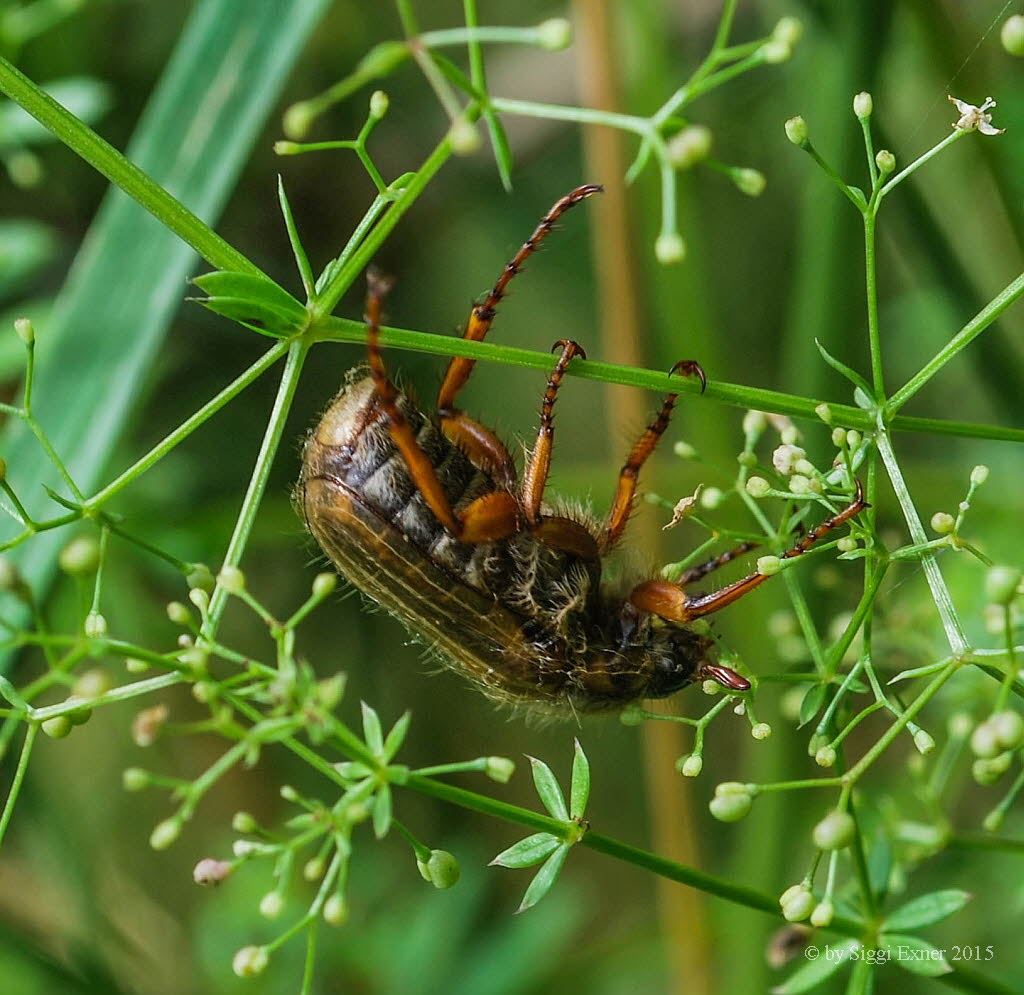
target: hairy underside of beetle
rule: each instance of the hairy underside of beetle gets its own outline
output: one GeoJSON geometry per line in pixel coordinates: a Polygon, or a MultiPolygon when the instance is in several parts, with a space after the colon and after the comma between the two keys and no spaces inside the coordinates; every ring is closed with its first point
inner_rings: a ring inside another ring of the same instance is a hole
{"type": "MultiPolygon", "coordinates": [[[[591,711],[619,707],[640,697],[657,696],[658,646],[664,641],[663,653],[688,656],[691,673],[710,648],[710,639],[646,615],[628,612],[624,628],[625,598],[602,589],[600,557],[587,558],[553,547],[526,529],[499,541],[468,544],[453,540],[430,510],[394,444],[371,379],[356,370],[307,440],[296,498],[312,534],[340,572],[361,591],[393,613],[452,665],[497,700],[591,711]],[[656,629],[665,629],[665,640],[658,640],[656,629]]],[[[491,474],[477,467],[403,394],[397,401],[456,513],[499,486],[491,474]]],[[[597,527],[581,512],[556,509],[556,515],[571,517],[593,534],[597,527]]]]}

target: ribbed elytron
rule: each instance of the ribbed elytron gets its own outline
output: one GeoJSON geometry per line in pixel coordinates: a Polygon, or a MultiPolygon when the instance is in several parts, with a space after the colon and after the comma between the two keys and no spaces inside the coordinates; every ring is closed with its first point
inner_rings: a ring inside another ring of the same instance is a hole
{"type": "MultiPolygon", "coordinates": [[[[732,603],[768,579],[757,572],[710,594],[688,595],[685,588],[733,558],[730,552],[687,572],[677,584],[655,577],[614,586],[602,581],[602,562],[623,539],[635,496],[639,471],[666,430],[678,395],[668,393],[657,417],[640,436],[621,469],[609,514],[603,524],[565,503],[543,501],[554,440],[553,411],[560,383],[574,356],[586,357],[578,343],[562,340],[543,395],[537,439],[520,481],[513,458],[495,433],[456,407],[458,394],[474,369],[473,359],[451,358],[433,412],[426,413],[396,388],[385,369],[379,342],[382,303],[390,284],[371,271],[367,304],[368,366],[353,371],[306,442],[296,497],[310,531],[341,575],[399,618],[408,628],[490,696],[503,701],[582,712],[618,709],[639,699],[665,697],[694,682],[711,678],[734,692],[749,689],[749,681],[714,660],[712,639],[689,624],[732,603]]],[[[506,267],[485,299],[473,308],[463,337],[478,342],[488,333],[508,285],[563,213],[601,189],[585,184],[557,201],[506,267]]],[[[859,488],[850,506],[807,533],[785,556],[794,557],[865,508],[859,488]]],[[[703,390],[706,376],[696,361],[677,362],[671,372],[699,378],[703,390]]]]}

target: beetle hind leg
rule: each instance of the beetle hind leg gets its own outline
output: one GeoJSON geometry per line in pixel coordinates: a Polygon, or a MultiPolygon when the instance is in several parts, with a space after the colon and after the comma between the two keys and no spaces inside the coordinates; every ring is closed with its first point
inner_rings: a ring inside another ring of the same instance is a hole
{"type": "Polygon", "coordinates": [[[461,542],[476,543],[501,539],[515,534],[520,529],[520,515],[517,498],[510,491],[498,490],[479,497],[458,514],[453,510],[435,469],[419,444],[412,428],[398,405],[399,392],[387,373],[380,347],[380,330],[382,303],[393,282],[372,269],[368,275],[368,291],[366,309],[368,360],[380,407],[387,420],[389,433],[404,462],[414,484],[433,514],[452,537],[461,542]]]}

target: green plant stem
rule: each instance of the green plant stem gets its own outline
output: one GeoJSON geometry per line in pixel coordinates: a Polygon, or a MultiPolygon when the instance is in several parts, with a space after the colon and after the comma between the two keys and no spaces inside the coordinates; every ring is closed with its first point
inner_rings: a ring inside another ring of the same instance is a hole
{"type": "MultiPolygon", "coordinates": [[[[476,342],[448,335],[386,327],[381,329],[381,343],[385,347],[450,356],[463,356],[548,372],[552,363],[548,354],[484,341],[476,342]]],[[[820,422],[815,410],[820,401],[765,389],[709,380],[703,398],[742,408],[752,408],[820,422]]],[[[892,430],[1019,442],[1024,442],[1024,429],[965,423],[897,415],[889,426],[892,430]]],[[[614,383],[660,391],[665,390],[668,382],[664,372],[576,358],[566,371],[567,375],[605,383],[614,383]]],[[[318,340],[366,344],[365,325],[361,322],[333,316],[319,322],[315,331],[318,340]]],[[[877,426],[871,413],[853,406],[828,402],[837,424],[872,432],[877,426]]],[[[699,387],[685,380],[672,380],[673,389],[683,394],[699,395],[699,387]]]]}
{"type": "Polygon", "coordinates": [[[992,325],[998,317],[1024,294],[1024,272],[1001,291],[944,346],[927,364],[894,393],[885,406],[886,417],[895,413],[983,331],[992,325]]]}
{"type": "MultiPolygon", "coordinates": [[[[968,650],[969,646],[934,553],[924,552],[921,559],[927,580],[953,654],[958,656],[968,650]]],[[[887,431],[881,430],[875,436],[875,444],[885,466],[895,493],[904,515],[913,543],[924,545],[928,540],[898,463],[887,431]]]]}
{"type": "Polygon", "coordinates": [[[140,696],[150,694],[184,682],[185,678],[177,672],[173,672],[144,680],[130,683],[113,689],[89,700],[77,699],[31,710],[28,717],[31,721],[39,723],[51,718],[81,710],[85,705],[91,709],[124,701],[140,696]]]}
{"type": "Polygon", "coordinates": [[[901,171],[893,176],[877,190],[873,198],[877,206],[893,189],[919,168],[944,149],[962,137],[969,132],[959,129],[954,129],[948,136],[901,171]]]}
{"type": "Polygon", "coordinates": [[[884,399],[884,381],[879,324],[876,269],[875,214],[868,209],[864,214],[865,268],[869,346],[873,385],[876,403],[882,403],[884,399]]]}
{"type": "MultiPolygon", "coordinates": [[[[309,345],[308,340],[302,339],[290,343],[285,367],[254,469],[223,561],[223,566],[238,566],[243,554],[265,491],[272,464],[281,440],[309,345]]],[[[210,602],[210,606],[202,627],[202,635],[211,640],[215,638],[228,598],[228,592],[218,583],[210,602]]]]}
{"type": "Polygon", "coordinates": [[[257,267],[136,166],[21,73],[5,59],[0,58],[0,90],[17,103],[77,154],[157,218],[163,225],[172,230],[213,266],[219,269],[263,275],[257,267]]]}
{"type": "Polygon", "coordinates": [[[174,430],[142,457],[110,483],[88,499],[83,501],[83,509],[88,510],[98,508],[104,503],[160,460],[217,412],[238,395],[288,352],[289,342],[278,341],[264,355],[174,430]]]}
{"type": "Polygon", "coordinates": [[[541,32],[534,27],[492,26],[467,25],[466,27],[434,30],[423,32],[419,35],[419,43],[428,48],[488,44],[514,44],[537,45],[541,43],[541,32]]]}
{"type": "Polygon", "coordinates": [[[14,808],[22,786],[35,740],[39,730],[39,723],[32,723],[28,727],[11,786],[3,810],[0,814],[0,842],[2,842],[13,813],[14,808]]]}

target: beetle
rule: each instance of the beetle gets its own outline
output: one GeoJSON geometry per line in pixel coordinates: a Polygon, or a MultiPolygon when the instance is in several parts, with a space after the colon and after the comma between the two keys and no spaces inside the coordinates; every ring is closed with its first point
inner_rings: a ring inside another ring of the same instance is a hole
{"type": "MultiPolygon", "coordinates": [[[[666,697],[695,682],[712,679],[734,693],[751,688],[746,678],[717,662],[706,626],[693,624],[755,590],[768,576],[757,572],[709,594],[688,594],[685,587],[754,546],[748,543],[687,572],[677,583],[651,576],[614,586],[603,579],[603,561],[623,539],[635,498],[639,472],[666,431],[678,394],[668,392],[657,416],[642,433],[621,467],[610,511],[603,523],[565,502],[543,500],[555,440],[553,414],[559,387],[572,360],[586,355],[579,343],[561,339],[543,396],[537,438],[520,480],[514,461],[495,433],[456,407],[458,395],[473,371],[474,359],[451,358],[433,411],[425,412],[395,386],[386,369],[380,347],[381,310],[391,282],[371,270],[366,309],[368,366],[353,370],[305,443],[296,502],[312,535],[340,573],[364,594],[384,607],[492,698],[549,711],[591,712],[616,710],[642,699],[666,697]]],[[[602,188],[585,184],[557,201],[508,264],[490,292],[472,310],[463,338],[477,342],[487,335],[509,283],[564,213],[602,188]]],[[[797,556],[866,507],[859,484],[849,505],[805,534],[783,557],[797,556]]],[[[707,378],[696,360],[677,362],[669,373],[698,378],[703,393],[707,378]]]]}

